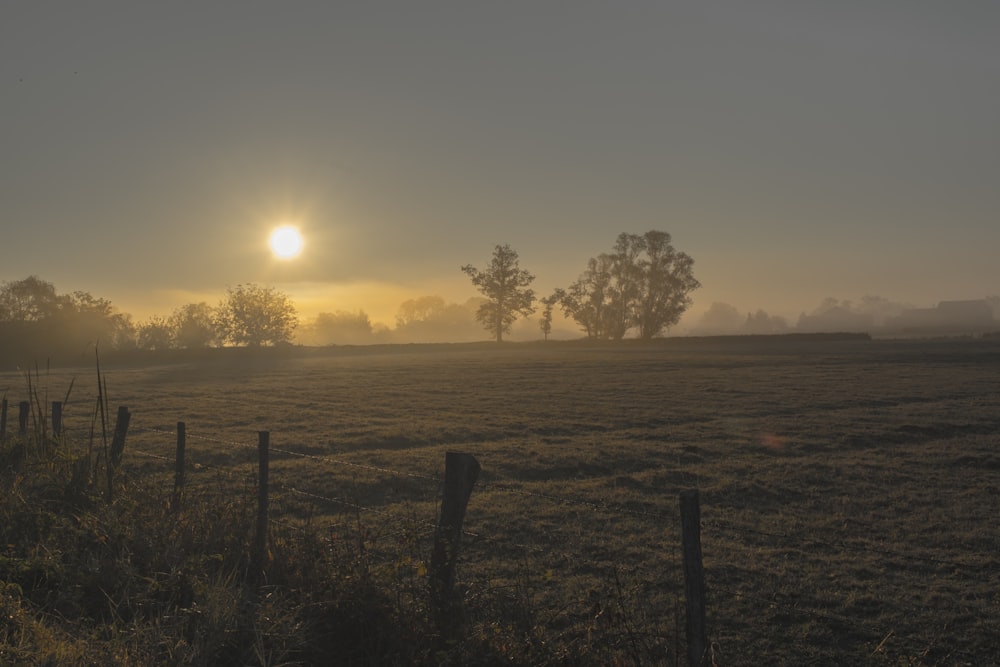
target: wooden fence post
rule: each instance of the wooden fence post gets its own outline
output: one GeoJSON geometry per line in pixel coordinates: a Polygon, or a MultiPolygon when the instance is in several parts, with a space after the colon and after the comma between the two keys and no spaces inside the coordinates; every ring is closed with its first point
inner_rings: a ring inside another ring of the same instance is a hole
{"type": "Polygon", "coordinates": [[[259,431],[258,436],[259,471],[258,488],[258,510],[253,549],[251,556],[251,577],[256,580],[262,578],[266,563],[268,523],[268,478],[269,456],[269,431],[259,431]]]}
{"type": "Polygon", "coordinates": [[[0,440],[4,440],[6,436],[7,424],[8,399],[4,398],[0,401],[0,440]]]}
{"type": "Polygon", "coordinates": [[[686,628],[689,662],[692,667],[701,667],[708,664],[708,643],[705,625],[706,617],[705,587],[700,538],[700,511],[698,490],[681,491],[680,498],[687,617],[686,628]]]}
{"type": "Polygon", "coordinates": [[[51,403],[52,417],[52,429],[53,435],[56,439],[61,435],[62,427],[62,409],[63,405],[61,401],[54,401],[51,403]]]}
{"type": "Polygon", "coordinates": [[[186,426],[185,422],[177,422],[177,435],[175,465],[175,483],[172,504],[172,508],[174,512],[179,512],[181,508],[182,497],[185,484],[185,458],[186,436],[186,426]]]}
{"type": "Polygon", "coordinates": [[[111,502],[113,498],[113,482],[115,473],[120,466],[124,451],[127,434],[130,423],[131,413],[126,406],[119,406],[110,450],[108,454],[107,469],[107,502],[111,502]]]}
{"type": "Polygon", "coordinates": [[[120,465],[124,450],[126,438],[130,422],[131,414],[126,406],[119,406],[116,418],[116,422],[113,436],[110,454],[110,463],[116,470],[120,465]]]}
{"type": "Polygon", "coordinates": [[[445,485],[442,499],[440,520],[436,528],[430,570],[431,600],[439,628],[446,633],[454,624],[455,601],[453,595],[458,548],[464,519],[470,495],[481,468],[473,455],[448,452],[446,456],[445,485]]]}
{"type": "Polygon", "coordinates": [[[27,436],[27,426],[30,409],[30,403],[27,401],[21,401],[19,404],[19,436],[27,436]]]}

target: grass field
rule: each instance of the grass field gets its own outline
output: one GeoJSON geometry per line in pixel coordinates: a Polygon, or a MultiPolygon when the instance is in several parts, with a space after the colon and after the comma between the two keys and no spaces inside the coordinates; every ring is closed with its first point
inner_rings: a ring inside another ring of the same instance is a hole
{"type": "MultiPolygon", "coordinates": [[[[710,639],[718,665],[804,664],[989,665],[1000,658],[1000,341],[888,341],[776,338],[663,341],[609,345],[574,343],[339,348],[295,355],[235,353],[145,367],[108,363],[105,372],[111,406],[127,405],[134,414],[126,454],[127,477],[155,497],[170,497],[176,422],[187,425],[190,495],[252,494],[257,431],[271,432],[272,518],[277,526],[309,526],[332,546],[343,540],[397,578],[399,596],[419,596],[448,450],[476,455],[483,468],[470,502],[458,575],[469,623],[478,635],[532,647],[508,647],[511,661],[544,655],[552,665],[582,655],[629,664],[683,664],[683,600],[678,493],[692,487],[700,490],[710,639]]],[[[68,438],[83,442],[93,420],[94,373],[43,369],[34,383],[58,401],[76,376],[65,419],[68,438]]],[[[12,400],[24,389],[23,375],[0,375],[12,400]]]]}

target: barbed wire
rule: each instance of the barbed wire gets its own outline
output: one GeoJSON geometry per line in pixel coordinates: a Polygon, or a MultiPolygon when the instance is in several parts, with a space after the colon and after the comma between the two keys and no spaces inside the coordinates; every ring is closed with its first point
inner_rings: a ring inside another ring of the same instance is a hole
{"type": "Polygon", "coordinates": [[[134,447],[130,448],[130,452],[151,458],[153,458],[165,461],[172,464],[175,460],[169,457],[149,452],[134,447]]]}
{"type": "MultiPolygon", "coordinates": [[[[937,557],[914,554],[869,544],[861,545],[840,541],[836,542],[808,535],[794,535],[787,533],[761,530],[735,524],[724,519],[703,520],[703,525],[739,533],[755,534],[767,537],[804,542],[827,547],[836,550],[846,550],[863,553],[874,553],[891,557],[952,567],[955,573],[970,578],[977,578],[969,570],[985,570],[990,573],[991,566],[987,564],[976,564],[937,557]]],[[[656,511],[636,509],[602,499],[588,500],[556,494],[525,489],[521,485],[533,482],[504,477],[491,472],[490,479],[481,480],[482,492],[500,491],[562,504],[655,520],[668,523],[676,520],[676,514],[656,511]]],[[[331,457],[308,454],[287,449],[271,447],[271,451],[308,460],[400,477],[406,477],[441,484],[440,478],[386,467],[353,462],[331,457]]],[[[256,444],[213,437],[187,432],[187,437],[216,444],[231,445],[250,450],[256,450],[256,444]]],[[[176,432],[148,426],[147,431],[176,436],[176,432]]]]}
{"type": "MultiPolygon", "coordinates": [[[[953,576],[976,579],[990,579],[998,570],[993,564],[977,563],[911,553],[870,544],[857,544],[820,538],[815,536],[757,529],[720,519],[703,521],[704,526],[740,534],[750,534],[820,546],[836,550],[878,554],[882,556],[949,567],[953,576]]],[[[602,499],[592,500],[526,489],[520,486],[531,482],[498,476],[494,473],[481,482],[482,493],[499,491],[593,510],[638,517],[668,523],[676,518],[675,514],[646,510],[639,510],[602,499]]],[[[350,461],[333,457],[308,454],[284,448],[270,448],[273,452],[318,462],[399,477],[404,477],[441,484],[441,479],[429,475],[350,461]]],[[[252,443],[186,432],[186,437],[201,441],[253,450],[258,446],[252,443]]],[[[153,427],[147,427],[138,431],[176,436],[176,431],[153,427]]],[[[225,472],[225,467],[201,463],[189,463],[193,469],[203,468],[225,472]]],[[[138,450],[144,456],[170,461],[169,457],[138,450]]],[[[322,498],[328,502],[344,504],[348,501],[312,494],[316,498],[322,498]]],[[[288,486],[289,491],[301,494],[312,493],[288,486]]],[[[364,507],[366,512],[383,513],[373,507],[364,507]]]]}
{"type": "MultiPolygon", "coordinates": [[[[702,521],[704,527],[742,535],[753,535],[826,547],[835,550],[848,550],[946,566],[959,576],[977,578],[985,572],[987,576],[997,573],[996,565],[989,563],[973,563],[894,550],[870,543],[856,544],[782,531],[761,530],[721,518],[702,521]]],[[[668,522],[677,519],[673,513],[632,508],[604,499],[590,500],[522,488],[537,482],[503,477],[491,473],[481,484],[483,493],[495,492],[515,494],[589,509],[668,522]]],[[[769,598],[711,584],[708,590],[779,608],[810,617],[840,623],[876,640],[883,635],[844,615],[807,606],[809,601],[792,599],[779,595],[769,598]]],[[[473,544],[480,543],[568,561],[584,562],[598,568],[614,568],[615,564],[588,558],[546,545],[524,543],[497,538],[485,533],[463,530],[461,534],[473,544]]],[[[436,528],[435,522],[400,517],[398,513],[362,504],[345,498],[328,496],[279,482],[276,487],[285,493],[384,517],[390,520],[436,528]]],[[[272,447],[271,452],[340,467],[347,467],[381,474],[418,479],[441,484],[440,478],[424,474],[272,447]]],[[[253,451],[257,451],[257,444],[187,431],[186,438],[253,451]]],[[[234,467],[188,462],[191,468],[212,470],[231,478],[244,477],[251,471],[236,473],[234,467]]],[[[172,458],[131,446],[128,451],[151,458],[169,462],[172,458]]],[[[176,431],[153,427],[135,430],[136,435],[146,433],[176,436],[176,431]]],[[[910,614],[926,612],[896,604],[894,608],[903,609],[910,614]]],[[[952,655],[977,656],[953,649],[952,655]]],[[[269,517],[269,521],[289,525],[279,519],[269,517]]]]}
{"type": "MultiPolygon", "coordinates": [[[[192,439],[224,445],[232,445],[240,448],[257,451],[257,443],[252,443],[234,440],[223,439],[215,437],[201,435],[197,432],[192,433],[186,432],[185,436],[192,439]]],[[[154,427],[145,427],[144,431],[176,436],[177,430],[171,431],[154,427]]]]}
{"type": "MultiPolygon", "coordinates": [[[[838,551],[847,550],[946,566],[952,569],[952,573],[968,578],[981,578],[981,573],[969,573],[970,569],[983,570],[987,578],[993,572],[988,564],[972,564],[955,560],[909,553],[869,544],[862,545],[783,532],[760,530],[721,519],[711,519],[703,522],[703,526],[740,535],[749,534],[825,547],[838,551]]],[[[522,486],[533,482],[500,476],[494,473],[482,476],[480,484],[483,495],[493,492],[507,493],[600,511],[652,520],[665,524],[677,520],[674,513],[637,509],[603,499],[592,500],[526,489],[522,486]]],[[[581,554],[552,550],[551,543],[543,545],[497,539],[487,534],[466,530],[461,531],[472,547],[481,542],[500,549],[511,549],[568,562],[581,561],[581,554]]],[[[424,474],[343,460],[339,458],[309,454],[288,449],[271,447],[272,452],[333,466],[346,467],[386,475],[411,478],[441,484],[440,478],[424,474]]],[[[292,495],[380,516],[395,521],[404,521],[395,513],[343,498],[333,497],[285,484],[279,484],[278,488],[292,495]]],[[[198,440],[255,451],[257,445],[246,442],[186,432],[186,436],[198,440]]],[[[847,623],[847,618],[827,612],[805,609],[798,610],[815,616],[847,623]]],[[[583,558],[590,566],[602,569],[610,566],[607,562],[583,558]]],[[[176,436],[176,431],[150,427],[147,432],[176,436]]],[[[416,520],[418,524],[436,529],[434,522],[416,520]]],[[[166,457],[146,453],[162,460],[170,460],[166,457]]],[[[406,520],[411,526],[415,520],[411,517],[406,520]]],[[[216,466],[206,466],[214,469],[225,470],[216,466]]]]}
{"type": "Polygon", "coordinates": [[[615,503],[604,500],[584,500],[561,495],[527,490],[513,485],[530,483],[516,480],[506,480],[502,479],[487,481],[483,488],[484,492],[496,490],[524,496],[543,499],[562,504],[580,506],[595,510],[605,510],[609,512],[661,520],[676,518],[661,512],[632,509],[619,503],[615,503]]]}
{"type": "Polygon", "coordinates": [[[723,593],[735,598],[752,601],[768,607],[794,611],[801,614],[824,620],[832,620],[865,632],[876,638],[884,636],[880,633],[876,633],[858,624],[857,621],[836,613],[800,606],[801,601],[783,600],[776,598],[769,598],[741,591],[735,591],[726,587],[717,585],[709,582],[706,586],[708,595],[715,592],[723,593]]]}
{"type": "MultiPolygon", "coordinates": [[[[886,634],[881,631],[876,632],[868,626],[863,626],[855,620],[840,614],[802,606],[799,601],[768,598],[750,593],[735,591],[726,587],[713,584],[707,586],[709,594],[716,592],[723,593],[735,598],[739,598],[752,601],[770,608],[777,608],[821,620],[834,621],[867,635],[874,640],[880,640],[880,648],[889,636],[897,636],[893,630],[886,634]]],[[[971,659],[979,657],[975,654],[952,648],[949,653],[971,659]]],[[[895,605],[908,613],[926,613],[926,610],[918,610],[895,605]]],[[[905,637],[899,637],[905,641],[905,637]]],[[[910,642],[916,641],[910,638],[910,642]]]]}
{"type": "Polygon", "coordinates": [[[837,542],[820,538],[757,529],[731,524],[725,526],[725,520],[715,519],[701,522],[706,527],[712,527],[736,533],[752,534],[768,537],[800,542],[800,544],[807,544],[827,547],[836,550],[845,550],[864,553],[875,553],[886,556],[947,566],[954,568],[954,573],[964,573],[968,570],[990,570],[995,573],[1000,573],[1000,569],[993,565],[981,563],[972,563],[910,553],[867,544],[863,545],[852,544],[841,541],[837,542]]]}
{"type": "MultiPolygon", "coordinates": [[[[493,473],[493,479],[480,482],[482,493],[498,490],[524,496],[543,499],[561,504],[581,506],[594,510],[603,510],[615,513],[659,520],[669,520],[673,518],[664,513],[629,508],[619,503],[614,503],[603,500],[592,501],[560,495],[527,490],[516,485],[530,482],[499,477],[493,473]]],[[[380,466],[353,462],[327,456],[312,455],[283,448],[270,447],[269,451],[305,459],[399,477],[406,477],[441,484],[442,480],[438,477],[380,466]]],[[[250,449],[256,449],[255,445],[194,434],[188,431],[186,437],[222,444],[231,444],[250,449]]],[[[176,436],[176,432],[150,427],[145,430],[176,436]]]]}
{"type": "MultiPolygon", "coordinates": [[[[463,529],[460,534],[474,542],[486,542],[496,546],[549,556],[555,555],[562,560],[582,562],[601,568],[610,567],[607,562],[586,558],[577,553],[553,550],[550,545],[530,544],[495,538],[484,533],[463,529]]],[[[400,522],[406,522],[411,525],[415,522],[436,530],[438,523],[401,517],[396,513],[366,505],[344,498],[333,497],[305,490],[279,482],[276,486],[283,491],[295,495],[347,508],[357,512],[374,514],[400,522]]],[[[216,466],[204,466],[224,472],[227,470],[216,466]]],[[[167,458],[153,455],[163,460],[167,458]]]]}
{"type": "MultiPolygon", "coordinates": [[[[582,557],[577,553],[571,553],[552,549],[550,545],[535,545],[495,538],[484,533],[462,529],[461,535],[473,542],[485,542],[500,547],[550,556],[555,555],[564,560],[586,563],[602,568],[608,567],[608,563],[582,557]]],[[[400,521],[405,521],[398,514],[379,509],[342,498],[335,498],[303,490],[286,485],[280,485],[284,490],[311,499],[344,506],[356,511],[376,514],[400,521]]],[[[415,520],[411,518],[405,520],[412,525],[414,522],[436,530],[438,526],[437,522],[415,520]]]]}
{"type": "MultiPolygon", "coordinates": [[[[291,486],[279,483],[278,487],[284,491],[296,495],[337,505],[346,507],[357,512],[363,512],[375,514],[397,520],[401,520],[399,516],[392,512],[361,504],[361,503],[343,498],[335,498],[307,491],[291,486]]],[[[432,522],[420,522],[432,527],[436,527],[436,524],[432,522]]]]}
{"type": "Polygon", "coordinates": [[[280,448],[271,447],[270,451],[306,459],[317,461],[374,472],[400,477],[407,477],[426,481],[430,481],[436,484],[440,484],[442,479],[429,475],[402,471],[384,467],[376,466],[369,464],[362,464],[329,457],[313,455],[302,453],[280,448]]]}
{"type": "MultiPolygon", "coordinates": [[[[314,455],[277,447],[269,446],[270,452],[321,462],[399,477],[406,477],[433,482],[437,484],[441,483],[441,478],[429,475],[405,471],[369,464],[358,463],[326,456],[314,455]]],[[[186,437],[219,444],[232,444],[243,448],[257,450],[257,444],[225,440],[186,431],[186,437]]],[[[169,431],[157,428],[149,427],[147,431],[177,436],[175,431],[169,431]]]]}

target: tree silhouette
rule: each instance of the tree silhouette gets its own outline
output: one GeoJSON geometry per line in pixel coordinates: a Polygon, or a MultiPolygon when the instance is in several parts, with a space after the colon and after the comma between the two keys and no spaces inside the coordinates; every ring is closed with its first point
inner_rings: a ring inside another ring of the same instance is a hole
{"type": "Polygon", "coordinates": [[[223,340],[239,345],[255,347],[289,342],[293,331],[297,324],[295,309],[288,296],[270,287],[264,287],[253,284],[241,284],[227,290],[227,295],[216,310],[216,324],[223,340]]]}
{"type": "Polygon", "coordinates": [[[512,324],[520,316],[527,316],[534,312],[533,303],[535,299],[533,290],[527,287],[534,281],[534,276],[527,271],[519,268],[519,254],[507,244],[495,246],[490,266],[482,272],[471,265],[462,266],[461,270],[469,276],[474,284],[487,300],[476,312],[475,317],[486,329],[494,334],[497,342],[502,342],[503,333],[509,333],[512,324]]]}
{"type": "Polygon", "coordinates": [[[216,345],[219,341],[219,336],[214,309],[206,302],[186,304],[174,310],[168,321],[174,343],[178,348],[197,349],[216,345]]]}
{"type": "Polygon", "coordinates": [[[672,245],[670,234],[660,231],[649,231],[641,237],[631,237],[631,241],[644,254],[635,265],[638,282],[637,324],[640,338],[648,339],[658,335],[678,322],[681,316],[693,302],[689,294],[701,284],[693,277],[693,259],[685,253],[677,251],[672,245]]]}
{"type": "Polygon", "coordinates": [[[448,303],[440,296],[422,296],[402,302],[396,316],[396,328],[389,333],[392,341],[400,343],[424,343],[450,341],[455,342],[473,341],[481,338],[481,330],[476,319],[476,314],[479,308],[486,300],[481,297],[472,297],[462,304],[448,303]]]}
{"type": "Polygon", "coordinates": [[[559,301],[562,294],[561,290],[557,290],[552,295],[540,299],[543,306],[542,315],[539,322],[539,326],[543,334],[543,340],[547,341],[548,337],[552,331],[552,321],[554,308],[559,301]]]}
{"type": "Polygon", "coordinates": [[[312,320],[301,325],[296,332],[296,341],[306,345],[356,345],[376,342],[375,335],[375,330],[369,316],[363,310],[353,311],[338,310],[334,312],[321,312],[312,320]]]}
{"type": "Polygon", "coordinates": [[[92,297],[88,292],[79,291],[69,294],[59,294],[53,284],[34,276],[0,285],[0,347],[5,355],[30,360],[34,357],[55,355],[64,358],[81,353],[99,342],[111,349],[127,346],[134,338],[130,318],[116,311],[109,300],[92,297]]]}
{"type": "Polygon", "coordinates": [[[398,309],[396,317],[396,328],[402,328],[440,316],[446,308],[445,300],[439,296],[423,296],[413,299],[409,299],[401,303],[398,309]]]}
{"type": "Polygon", "coordinates": [[[590,338],[600,339],[613,337],[610,332],[612,322],[618,319],[611,311],[615,304],[612,295],[615,289],[611,272],[612,257],[607,254],[602,254],[597,257],[589,259],[587,267],[581,276],[565,290],[556,290],[560,297],[560,304],[565,315],[575,320],[590,338]]]}
{"type": "Polygon", "coordinates": [[[6,282],[0,287],[0,321],[16,323],[37,322],[53,318],[70,305],[68,296],[58,294],[53,284],[32,275],[22,280],[6,282]]]}
{"type": "Polygon", "coordinates": [[[693,259],[672,247],[670,234],[659,231],[650,231],[642,236],[622,233],[618,238],[612,253],[604,253],[588,260],[586,271],[560,295],[560,304],[566,316],[575,320],[591,338],[620,340],[630,329],[637,329],[640,338],[647,339],[660,334],[676,323],[691,304],[690,292],[701,285],[693,276],[693,259]]]}
{"type": "Polygon", "coordinates": [[[167,320],[158,316],[153,316],[138,326],[137,337],[137,344],[140,349],[147,350],[159,350],[170,349],[176,346],[172,328],[167,320]]]}

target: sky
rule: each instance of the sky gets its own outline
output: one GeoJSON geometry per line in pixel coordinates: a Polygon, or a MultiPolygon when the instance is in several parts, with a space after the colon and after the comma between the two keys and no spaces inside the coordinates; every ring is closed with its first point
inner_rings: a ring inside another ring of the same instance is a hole
{"type": "Polygon", "coordinates": [[[610,250],[620,232],[668,231],[676,248],[691,255],[702,287],[693,294],[692,318],[716,301],[793,318],[829,297],[857,300],[868,294],[918,306],[1000,294],[1000,4],[986,0],[631,2],[260,2],[164,3],[5,1],[0,5],[0,283],[37,275],[63,292],[85,290],[141,320],[196,301],[217,303],[227,288],[248,282],[277,287],[293,298],[302,314],[361,309],[389,325],[401,301],[429,294],[460,304],[477,293],[459,266],[486,266],[496,244],[513,246],[540,296],[576,280],[589,258],[610,250]],[[278,224],[295,224],[305,236],[305,251],[295,260],[277,261],[267,247],[268,232],[278,224]]]}

